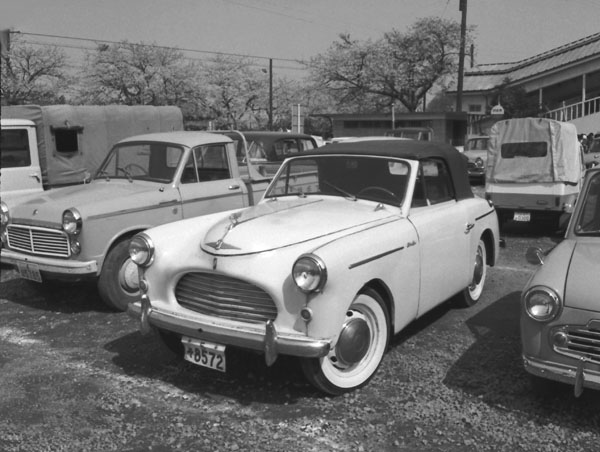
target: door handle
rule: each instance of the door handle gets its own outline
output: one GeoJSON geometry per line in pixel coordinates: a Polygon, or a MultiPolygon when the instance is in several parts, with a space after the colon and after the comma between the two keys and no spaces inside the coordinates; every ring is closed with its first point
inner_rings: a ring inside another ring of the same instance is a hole
{"type": "Polygon", "coordinates": [[[475,224],[473,223],[467,223],[466,225],[465,234],[471,233],[470,232],[475,226],[475,224]]]}
{"type": "Polygon", "coordinates": [[[230,190],[236,190],[240,188],[240,186],[236,184],[232,185],[231,185],[227,188],[230,190]]]}
{"type": "Polygon", "coordinates": [[[33,173],[29,174],[29,177],[34,178],[35,178],[38,183],[42,181],[41,180],[39,174],[35,173],[33,173]]]}

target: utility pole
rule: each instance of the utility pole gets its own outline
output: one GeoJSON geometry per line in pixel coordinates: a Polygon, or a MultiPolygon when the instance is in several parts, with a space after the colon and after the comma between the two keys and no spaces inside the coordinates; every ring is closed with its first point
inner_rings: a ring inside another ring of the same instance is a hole
{"type": "Polygon", "coordinates": [[[273,60],[271,57],[269,60],[269,112],[268,129],[269,131],[273,130],[273,60]]]}
{"type": "Polygon", "coordinates": [[[457,113],[462,111],[463,78],[464,68],[465,49],[466,31],[467,5],[467,0],[459,0],[459,9],[462,13],[461,18],[461,29],[459,57],[458,77],[457,88],[456,109],[457,113]]]}

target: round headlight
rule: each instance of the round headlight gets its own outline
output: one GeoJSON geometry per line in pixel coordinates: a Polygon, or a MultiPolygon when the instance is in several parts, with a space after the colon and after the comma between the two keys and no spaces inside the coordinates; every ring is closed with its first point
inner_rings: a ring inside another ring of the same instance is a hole
{"type": "Polygon", "coordinates": [[[75,208],[71,208],[64,211],[62,217],[62,226],[63,230],[69,234],[75,235],[81,233],[82,223],[82,219],[80,213],[75,208]]]}
{"type": "Polygon", "coordinates": [[[325,265],[321,259],[314,255],[309,254],[300,256],[293,265],[292,274],[293,280],[300,290],[307,293],[320,291],[325,284],[327,277],[327,273],[325,265]]]}
{"type": "Polygon", "coordinates": [[[133,262],[139,266],[146,266],[150,265],[153,259],[154,253],[154,247],[149,237],[144,234],[139,234],[134,236],[129,245],[129,255],[133,262]]]}
{"type": "Polygon", "coordinates": [[[559,296],[551,289],[547,287],[537,286],[529,289],[525,294],[523,298],[524,300],[525,309],[530,318],[537,321],[544,322],[550,321],[558,315],[561,306],[559,296]]]}
{"type": "Polygon", "coordinates": [[[6,227],[10,220],[10,216],[9,212],[8,207],[4,202],[0,202],[0,226],[2,227],[6,227]]]}
{"type": "Polygon", "coordinates": [[[477,157],[475,161],[476,166],[480,168],[483,168],[484,166],[484,162],[482,158],[481,157],[477,157]]]}

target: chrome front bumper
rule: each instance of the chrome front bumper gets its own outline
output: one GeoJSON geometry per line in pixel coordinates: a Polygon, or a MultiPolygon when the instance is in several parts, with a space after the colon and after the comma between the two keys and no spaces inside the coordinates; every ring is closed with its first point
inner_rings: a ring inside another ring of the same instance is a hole
{"type": "Polygon", "coordinates": [[[577,367],[543,360],[523,355],[523,359],[525,370],[533,375],[557,381],[571,385],[574,385],[575,395],[579,396],[583,388],[587,388],[600,390],[600,372],[595,370],[589,369],[589,365],[594,365],[596,368],[598,365],[590,362],[584,358],[579,359],[577,367]]]}
{"type": "Polygon", "coordinates": [[[173,313],[169,313],[152,308],[147,298],[142,295],[142,301],[130,303],[127,311],[129,315],[140,320],[140,329],[142,333],[148,333],[153,327],[191,337],[227,345],[264,352],[266,364],[270,366],[274,363],[279,354],[308,358],[319,358],[327,355],[331,347],[330,341],[322,339],[313,339],[303,335],[279,335],[273,321],[268,321],[264,327],[260,325],[243,327],[244,328],[199,322],[173,313]]]}
{"type": "Polygon", "coordinates": [[[0,263],[17,266],[20,264],[33,264],[37,265],[40,271],[60,275],[97,275],[98,267],[96,261],[87,261],[65,260],[53,258],[29,255],[2,248],[0,252],[0,263]]]}

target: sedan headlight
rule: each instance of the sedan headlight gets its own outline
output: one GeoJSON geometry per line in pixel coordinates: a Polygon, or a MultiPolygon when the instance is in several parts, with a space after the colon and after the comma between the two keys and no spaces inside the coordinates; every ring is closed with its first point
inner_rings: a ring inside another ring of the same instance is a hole
{"type": "Polygon", "coordinates": [[[481,157],[477,157],[475,161],[475,165],[479,168],[483,168],[484,166],[484,162],[482,158],[481,157]]]}
{"type": "Polygon", "coordinates": [[[531,319],[542,322],[547,322],[554,319],[558,314],[561,308],[561,302],[559,297],[554,290],[543,286],[536,286],[529,289],[523,296],[524,306],[526,311],[531,319]]]}
{"type": "Polygon", "coordinates": [[[327,276],[327,271],[324,263],[320,258],[312,254],[307,254],[299,257],[294,263],[292,271],[292,276],[295,283],[300,290],[306,293],[317,292],[322,290],[326,282],[327,276]]]}
{"type": "Polygon", "coordinates": [[[5,228],[8,224],[10,220],[10,216],[8,207],[5,202],[0,202],[0,226],[1,228],[5,228]]]}
{"type": "Polygon", "coordinates": [[[62,227],[64,231],[71,235],[76,235],[80,233],[82,228],[82,218],[80,214],[76,208],[72,208],[64,211],[62,217],[62,227]]]}
{"type": "Polygon", "coordinates": [[[139,234],[134,236],[129,245],[129,255],[133,262],[139,266],[146,267],[152,263],[154,255],[154,246],[150,238],[144,234],[139,234]]]}

